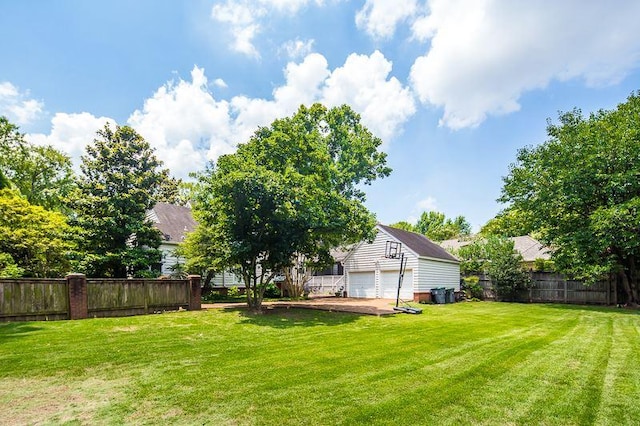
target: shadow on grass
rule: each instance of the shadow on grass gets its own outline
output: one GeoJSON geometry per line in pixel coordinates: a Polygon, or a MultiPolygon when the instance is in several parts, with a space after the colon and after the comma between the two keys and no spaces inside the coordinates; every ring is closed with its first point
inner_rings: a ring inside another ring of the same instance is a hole
{"type": "Polygon", "coordinates": [[[8,323],[0,323],[0,343],[6,341],[24,336],[25,334],[41,330],[43,328],[34,326],[32,323],[16,322],[10,322],[8,323]]]}
{"type": "Polygon", "coordinates": [[[291,308],[274,306],[263,309],[263,313],[254,313],[246,309],[230,308],[239,312],[242,318],[241,322],[244,324],[249,324],[274,328],[309,327],[324,326],[337,326],[354,322],[364,315],[356,313],[330,311],[302,308],[291,308]]]}
{"type": "Polygon", "coordinates": [[[612,313],[627,315],[633,315],[637,316],[640,315],[640,309],[635,308],[619,307],[611,306],[589,305],[556,304],[543,304],[543,305],[554,309],[576,311],[587,311],[591,312],[612,313]]]}

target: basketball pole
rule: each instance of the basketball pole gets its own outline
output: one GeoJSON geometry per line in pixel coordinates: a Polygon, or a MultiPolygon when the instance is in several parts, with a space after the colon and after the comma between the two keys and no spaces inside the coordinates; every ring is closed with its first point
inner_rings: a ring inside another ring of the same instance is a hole
{"type": "Polygon", "coordinates": [[[406,260],[407,260],[404,255],[404,252],[400,252],[400,266],[397,291],[396,305],[396,309],[399,305],[399,297],[403,280],[405,268],[406,266],[406,260]]]}

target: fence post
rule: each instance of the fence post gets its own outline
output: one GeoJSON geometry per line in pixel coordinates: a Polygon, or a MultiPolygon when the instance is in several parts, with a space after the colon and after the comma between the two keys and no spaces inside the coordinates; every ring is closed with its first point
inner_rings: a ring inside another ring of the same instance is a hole
{"type": "Polygon", "coordinates": [[[189,310],[201,310],[201,284],[200,286],[201,276],[199,275],[190,275],[187,277],[189,288],[189,310]]]}
{"type": "Polygon", "coordinates": [[[69,320],[88,318],[88,300],[86,276],[83,274],[74,273],[66,276],[68,292],[69,308],[69,320]]]}

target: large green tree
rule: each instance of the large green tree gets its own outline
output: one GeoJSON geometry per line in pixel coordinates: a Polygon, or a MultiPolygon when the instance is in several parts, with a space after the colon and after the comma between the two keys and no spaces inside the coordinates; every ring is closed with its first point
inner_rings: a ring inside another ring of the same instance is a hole
{"type": "Polygon", "coordinates": [[[483,236],[492,236],[515,237],[527,235],[532,235],[539,236],[532,223],[533,222],[528,213],[519,210],[512,207],[503,210],[497,214],[494,218],[490,219],[480,230],[479,234],[483,236]]]}
{"type": "Polygon", "coordinates": [[[458,216],[453,219],[447,217],[442,213],[434,211],[424,211],[421,215],[415,227],[415,232],[422,234],[434,241],[441,241],[454,238],[469,236],[471,232],[471,226],[463,216],[458,216]]]}
{"type": "Polygon", "coordinates": [[[200,226],[188,239],[187,247],[201,267],[207,262],[217,269],[228,268],[239,270],[245,282],[249,307],[260,311],[264,289],[276,274],[296,265],[296,260],[318,264],[330,262],[330,248],[372,237],[376,219],[363,205],[365,195],[360,186],[390,174],[385,154],[377,151],[382,141],[360,124],[360,117],[347,106],[328,109],[318,103],[308,108],[303,106],[291,117],[276,120],[268,127],[259,128],[248,142],[240,145],[235,154],[223,156],[201,176],[195,191],[194,212],[200,226]]]}
{"type": "Polygon", "coordinates": [[[97,138],[86,149],[86,155],[82,156],[81,173],[73,203],[77,224],[82,229],[81,248],[86,252],[79,261],[80,270],[92,276],[121,277],[132,275],[155,274],[161,257],[158,247],[160,243],[160,234],[146,217],[146,213],[161,196],[164,185],[169,178],[168,170],[162,168],[162,162],[156,158],[154,151],[146,141],[129,126],[111,128],[108,124],[97,132],[97,138]]]}
{"type": "Polygon", "coordinates": [[[72,231],[65,218],[61,213],[46,210],[42,207],[30,203],[16,191],[4,188],[0,190],[0,276],[58,277],[63,276],[70,271],[70,254],[76,248],[70,235],[72,231]]]}
{"type": "Polygon", "coordinates": [[[64,207],[66,199],[74,188],[74,179],[70,157],[50,146],[40,146],[27,142],[16,126],[8,121],[5,117],[0,116],[0,176],[4,176],[5,184],[15,188],[32,204],[40,205],[50,210],[59,210],[64,207]]]}
{"type": "Polygon", "coordinates": [[[610,276],[617,276],[629,304],[637,304],[639,300],[640,222],[640,92],[631,94],[627,101],[611,111],[601,110],[586,117],[577,109],[560,115],[558,124],[548,123],[548,140],[541,145],[522,149],[504,182],[502,201],[527,214],[541,234],[541,241],[554,248],[553,259],[557,268],[574,276],[591,281],[610,276]]]}

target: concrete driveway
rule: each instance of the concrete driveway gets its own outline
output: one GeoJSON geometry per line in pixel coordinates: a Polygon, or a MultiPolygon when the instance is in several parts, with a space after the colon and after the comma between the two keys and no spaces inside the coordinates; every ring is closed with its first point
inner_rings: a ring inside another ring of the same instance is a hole
{"type": "MultiPolygon", "coordinates": [[[[315,297],[307,300],[289,301],[264,302],[263,306],[270,308],[291,308],[314,309],[338,312],[348,312],[371,315],[392,315],[398,313],[392,309],[395,304],[395,300],[389,299],[373,299],[351,298],[343,298],[330,296],[324,297],[315,297]]],[[[215,304],[203,304],[202,309],[228,308],[241,308],[246,307],[245,303],[219,303],[215,304]]]]}

